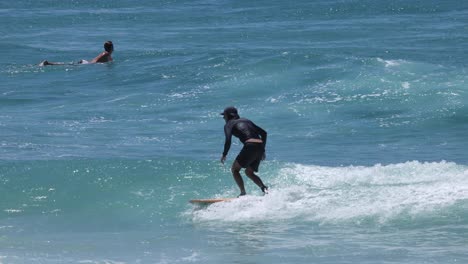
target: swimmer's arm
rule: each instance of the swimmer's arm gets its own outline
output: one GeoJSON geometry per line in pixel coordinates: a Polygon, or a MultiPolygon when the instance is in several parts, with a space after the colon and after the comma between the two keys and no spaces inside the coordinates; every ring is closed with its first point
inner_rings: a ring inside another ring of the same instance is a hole
{"type": "Polygon", "coordinates": [[[109,53],[105,51],[106,52],[103,52],[93,59],[90,63],[94,63],[105,62],[112,61],[112,58],[109,53]],[[104,59],[106,58],[107,55],[108,57],[108,59],[104,59]]]}

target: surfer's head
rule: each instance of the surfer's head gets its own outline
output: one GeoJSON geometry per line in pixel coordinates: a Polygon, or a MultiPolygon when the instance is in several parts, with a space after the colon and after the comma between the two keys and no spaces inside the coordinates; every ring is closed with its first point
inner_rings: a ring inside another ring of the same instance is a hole
{"type": "Polygon", "coordinates": [[[231,107],[226,107],[222,113],[220,114],[223,115],[226,121],[232,119],[238,119],[239,117],[237,109],[235,107],[229,106],[231,107]]]}
{"type": "Polygon", "coordinates": [[[104,43],[104,47],[105,51],[109,52],[113,52],[114,49],[112,41],[108,41],[104,43]]]}

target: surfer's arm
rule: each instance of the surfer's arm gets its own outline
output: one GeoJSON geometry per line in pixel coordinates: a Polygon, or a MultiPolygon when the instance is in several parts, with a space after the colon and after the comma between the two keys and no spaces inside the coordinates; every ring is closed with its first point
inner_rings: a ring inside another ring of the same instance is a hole
{"type": "MultiPolygon", "coordinates": [[[[267,132],[265,130],[258,126],[254,124],[253,124],[257,131],[257,132],[261,138],[264,150],[266,148],[267,136],[267,132]]],[[[262,158],[262,160],[264,160],[266,159],[266,155],[264,151],[262,158]]]]}
{"type": "Polygon", "coordinates": [[[226,140],[224,150],[220,160],[222,164],[223,162],[223,165],[226,159],[227,155],[227,154],[229,150],[231,142],[230,144],[230,140],[229,139],[229,144],[226,140]]]}
{"type": "Polygon", "coordinates": [[[232,135],[230,127],[226,125],[224,129],[225,135],[225,141],[224,148],[222,156],[222,159],[226,157],[229,151],[231,145],[231,141],[232,135]]]}
{"type": "Polygon", "coordinates": [[[105,62],[112,61],[112,59],[111,55],[107,52],[105,52],[107,51],[103,52],[96,57],[90,62],[93,63],[101,63],[105,62]]]}
{"type": "Polygon", "coordinates": [[[256,128],[257,132],[260,136],[262,141],[263,141],[263,146],[266,147],[267,137],[267,132],[265,130],[258,126],[254,124],[255,128],[256,128]]]}

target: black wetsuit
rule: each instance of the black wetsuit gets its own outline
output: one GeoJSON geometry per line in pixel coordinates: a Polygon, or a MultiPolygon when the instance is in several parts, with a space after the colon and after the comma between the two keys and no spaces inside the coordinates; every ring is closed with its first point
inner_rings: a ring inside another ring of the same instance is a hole
{"type": "Polygon", "coordinates": [[[232,119],[227,122],[224,127],[225,135],[225,143],[224,147],[223,156],[226,156],[230,148],[232,135],[238,138],[245,145],[239,154],[236,159],[243,168],[251,167],[254,171],[258,171],[258,167],[265,151],[265,147],[267,139],[267,132],[253,123],[253,122],[247,119],[243,118],[237,119],[232,119]],[[255,143],[245,142],[250,139],[261,139],[263,143],[255,143]]]}

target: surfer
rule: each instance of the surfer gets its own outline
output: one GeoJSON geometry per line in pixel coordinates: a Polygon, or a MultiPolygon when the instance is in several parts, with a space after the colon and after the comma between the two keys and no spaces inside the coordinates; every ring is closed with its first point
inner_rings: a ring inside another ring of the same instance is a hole
{"type": "Polygon", "coordinates": [[[253,123],[253,122],[245,118],[240,118],[237,109],[234,107],[228,107],[221,113],[226,123],[224,127],[225,139],[224,150],[220,161],[224,164],[227,155],[230,148],[232,135],[238,138],[244,145],[242,149],[232,164],[231,171],[236,182],[241,192],[239,196],[245,195],[246,193],[243,180],[240,174],[240,169],[245,168],[246,175],[259,187],[265,195],[268,191],[268,187],[264,185],[260,177],[255,174],[258,170],[260,162],[265,159],[265,148],[267,137],[267,132],[253,123]]]}
{"type": "MultiPolygon", "coordinates": [[[[85,60],[81,60],[77,63],[80,64],[87,64],[102,63],[114,61],[111,55],[113,53],[114,49],[112,41],[106,41],[104,44],[104,52],[103,52],[96,57],[90,61],[85,60]]],[[[50,62],[46,60],[44,60],[38,65],[40,66],[55,65],[71,65],[66,63],[60,62],[50,62]]],[[[70,63],[73,64],[75,63],[70,63]]]]}

